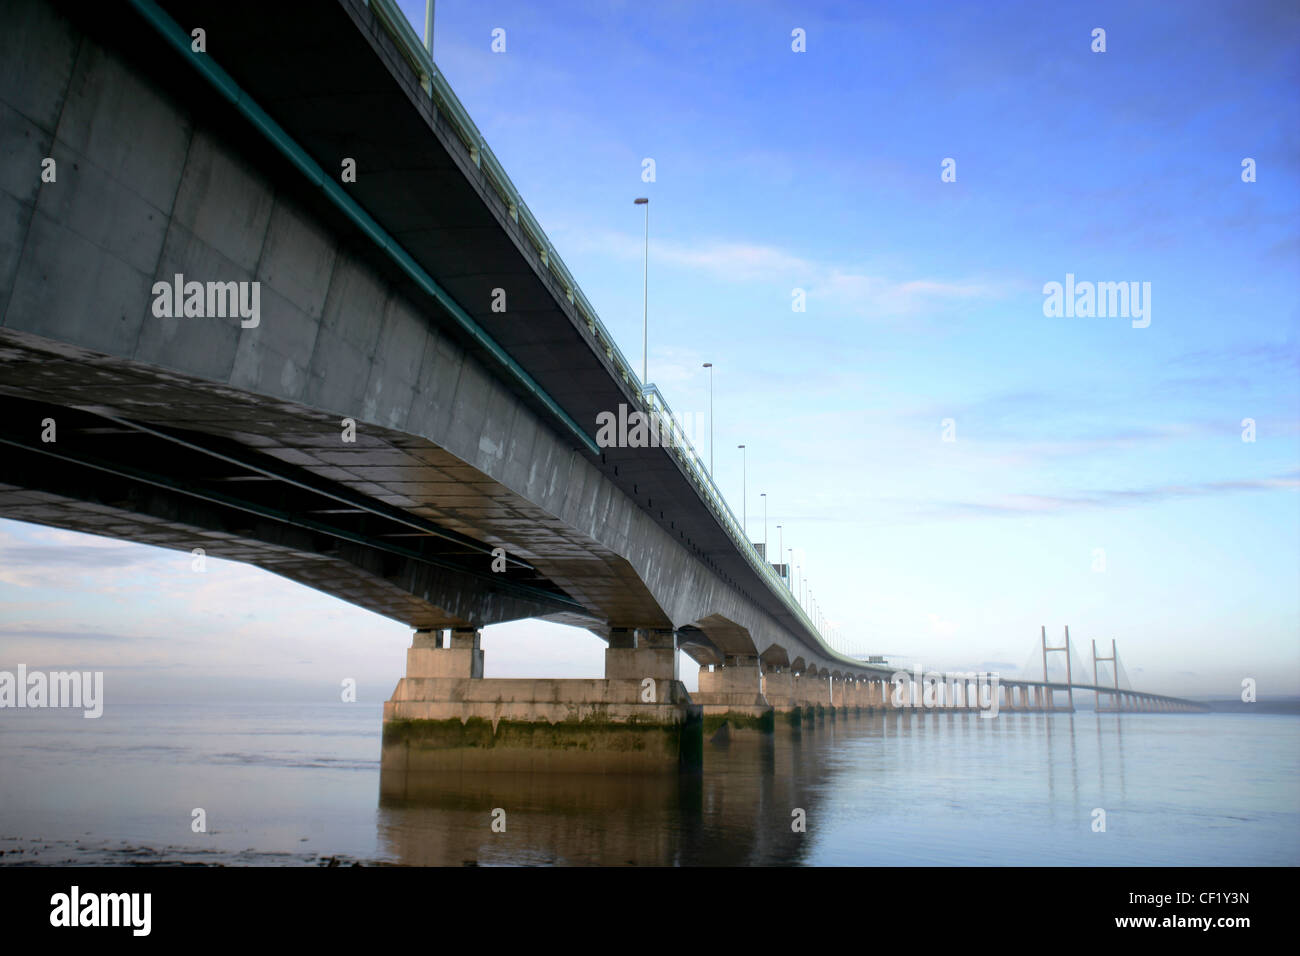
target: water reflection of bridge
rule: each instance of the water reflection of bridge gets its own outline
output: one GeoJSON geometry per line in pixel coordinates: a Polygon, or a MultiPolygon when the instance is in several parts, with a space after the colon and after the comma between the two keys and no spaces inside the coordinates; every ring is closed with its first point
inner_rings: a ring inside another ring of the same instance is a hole
{"type": "MultiPolygon", "coordinates": [[[[383,856],[404,865],[482,865],[507,864],[777,866],[835,862],[840,851],[857,862],[936,864],[960,862],[937,835],[955,828],[971,839],[964,815],[985,802],[992,806],[1008,779],[1039,790],[1048,826],[1088,836],[1098,785],[1115,807],[1126,801],[1123,720],[1109,713],[1096,716],[1096,742],[1077,725],[1085,716],[1016,713],[988,722],[970,712],[893,709],[821,722],[706,747],[703,773],[674,775],[600,774],[426,774],[382,773],[378,826],[383,856]],[[953,807],[949,819],[937,819],[916,793],[917,777],[924,777],[931,802],[953,807]],[[888,837],[865,849],[855,842],[863,827],[888,837]],[[1018,770],[1014,755],[1019,749],[1036,772],[1018,770]],[[496,809],[504,810],[504,833],[492,829],[496,809]],[[966,795],[955,803],[944,795],[948,786],[966,795]]],[[[1002,853],[987,862],[1013,862],[1002,853]]]]}

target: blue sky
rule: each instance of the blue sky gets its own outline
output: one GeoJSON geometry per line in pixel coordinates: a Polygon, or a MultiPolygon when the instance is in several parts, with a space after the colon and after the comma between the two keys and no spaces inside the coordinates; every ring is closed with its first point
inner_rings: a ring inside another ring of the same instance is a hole
{"type": "MultiPolygon", "coordinates": [[[[1300,13],[1288,4],[545,4],[438,1],[434,57],[632,364],[640,368],[642,194],[650,201],[650,376],[679,412],[708,413],[707,361],[714,362],[716,481],[741,512],[741,442],[747,445],[748,527],[762,540],[762,492],[768,493],[768,535],[775,549],[777,526],[848,647],[946,666],[1025,663],[1043,625],[1081,641],[1116,639],[1130,676],[1151,690],[1228,695],[1253,676],[1263,694],[1300,693],[1300,122],[1300,13]],[[1046,318],[1042,286],[1070,273],[1080,280],[1150,282],[1151,326],[1137,329],[1126,318],[1046,318]],[[941,183],[941,161],[955,159],[957,182],[941,183]],[[792,29],[806,30],[807,52],[791,52],[792,29]],[[1243,158],[1256,160],[1257,182],[1241,182],[1243,158]],[[806,290],[807,312],[791,311],[792,289],[806,290]],[[492,29],[505,29],[506,52],[491,52],[492,29]],[[1106,53],[1091,52],[1095,27],[1106,30],[1106,53]],[[640,179],[645,157],[656,161],[656,182],[640,179]],[[1256,421],[1256,442],[1241,440],[1245,418],[1256,421]],[[956,441],[942,441],[943,420],[953,419],[956,441]]],[[[61,646],[128,664],[155,657],[180,674],[236,676],[254,660],[263,675],[326,681],[341,668],[383,686],[399,677],[406,629],[253,570],[212,563],[202,592],[183,598],[169,555],[43,531],[0,522],[0,598],[18,617],[0,635],[0,660],[61,646]],[[231,590],[251,596],[237,625],[194,624],[199,657],[173,647],[177,620],[221,613],[231,590]],[[87,589],[120,589],[102,599],[39,576],[80,547],[87,589]],[[93,628],[125,640],[53,643],[39,633],[93,628]],[[123,597],[119,557],[151,598],[123,597]]],[[[497,675],[599,675],[602,644],[586,633],[526,622],[487,631],[488,669],[497,675]]],[[[423,26],[423,0],[402,2],[418,32],[423,26]]]]}

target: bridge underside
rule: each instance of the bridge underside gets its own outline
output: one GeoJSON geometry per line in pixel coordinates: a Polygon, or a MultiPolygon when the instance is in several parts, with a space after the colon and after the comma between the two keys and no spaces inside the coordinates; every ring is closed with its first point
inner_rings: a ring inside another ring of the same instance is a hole
{"type": "Polygon", "coordinates": [[[347,443],[341,419],[290,403],[273,402],[233,389],[51,343],[23,333],[0,331],[0,440],[6,445],[6,464],[0,475],[0,514],[19,520],[106,535],[254,564],[419,628],[470,626],[534,617],[601,630],[605,621],[652,617],[643,609],[628,610],[639,583],[627,564],[426,439],[361,424],[347,443]],[[540,553],[562,582],[539,571],[528,557],[540,553]],[[41,441],[46,420],[54,421],[54,441],[41,441]]]}

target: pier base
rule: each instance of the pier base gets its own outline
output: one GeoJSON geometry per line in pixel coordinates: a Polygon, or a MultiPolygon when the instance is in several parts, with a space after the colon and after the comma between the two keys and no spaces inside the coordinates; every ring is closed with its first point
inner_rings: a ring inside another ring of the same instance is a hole
{"type": "Polygon", "coordinates": [[[795,681],[793,673],[786,669],[775,667],[763,673],[763,693],[765,700],[774,708],[774,724],[795,728],[801,728],[803,721],[803,707],[795,701],[795,681]]]}
{"type": "Polygon", "coordinates": [[[673,771],[701,766],[704,715],[677,678],[675,639],[671,632],[648,632],[640,642],[621,633],[606,651],[606,679],[484,679],[477,632],[454,632],[450,647],[442,647],[439,632],[418,631],[407,656],[407,672],[384,707],[381,769],[399,772],[622,772],[673,771]]]}
{"type": "Polygon", "coordinates": [[[704,739],[711,740],[726,727],[726,736],[730,738],[772,733],[775,725],[775,710],[761,692],[762,676],[757,657],[739,657],[728,655],[721,667],[700,666],[698,678],[698,691],[691,695],[692,702],[702,707],[704,739]]]}

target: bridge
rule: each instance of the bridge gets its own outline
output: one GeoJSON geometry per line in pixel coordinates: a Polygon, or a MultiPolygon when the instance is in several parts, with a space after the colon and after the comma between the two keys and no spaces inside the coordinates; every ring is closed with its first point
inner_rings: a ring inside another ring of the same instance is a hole
{"type": "MultiPolygon", "coordinates": [[[[925,687],[832,649],[777,569],[753,546],[659,391],[639,380],[429,55],[392,0],[265,4],[240,0],[125,0],[93,6],[55,0],[11,0],[0,33],[0,97],[6,154],[0,186],[0,511],[5,517],[247,562],[407,624],[415,631],[405,673],[385,708],[385,767],[640,769],[694,762],[706,732],[767,732],[855,709],[923,706],[925,687]],[[480,629],[525,617],[583,626],[608,643],[603,680],[486,680],[480,629]],[[598,442],[597,423],[609,415],[638,417],[657,441],[598,442]],[[697,694],[679,682],[680,651],[701,667],[697,694]]],[[[1086,685],[1050,683],[1045,679],[993,685],[1004,709],[1054,709],[1054,692],[1086,685]]],[[[1188,703],[1111,687],[1118,707],[1188,703]]]]}

